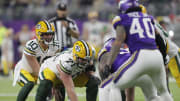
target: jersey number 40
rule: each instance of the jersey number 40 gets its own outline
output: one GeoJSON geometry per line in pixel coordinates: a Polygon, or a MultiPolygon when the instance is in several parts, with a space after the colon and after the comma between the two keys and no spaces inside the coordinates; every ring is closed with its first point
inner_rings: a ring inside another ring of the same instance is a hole
{"type": "Polygon", "coordinates": [[[137,19],[139,18],[133,18],[132,23],[130,29],[130,34],[138,34],[140,38],[148,38],[155,39],[155,32],[154,27],[151,22],[151,19],[149,18],[137,19]],[[142,20],[142,23],[140,23],[140,20],[142,20]],[[151,28],[151,32],[150,30],[151,28]]]}

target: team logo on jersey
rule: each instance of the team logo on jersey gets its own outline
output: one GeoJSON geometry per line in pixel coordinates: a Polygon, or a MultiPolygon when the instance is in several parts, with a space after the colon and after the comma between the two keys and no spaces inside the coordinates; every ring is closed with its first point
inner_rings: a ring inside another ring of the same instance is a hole
{"type": "Polygon", "coordinates": [[[38,23],[36,26],[36,29],[40,29],[41,27],[40,23],[39,25],[38,23]]]}
{"type": "Polygon", "coordinates": [[[80,47],[81,46],[77,45],[76,44],[75,49],[77,52],[80,52],[80,47]]]}

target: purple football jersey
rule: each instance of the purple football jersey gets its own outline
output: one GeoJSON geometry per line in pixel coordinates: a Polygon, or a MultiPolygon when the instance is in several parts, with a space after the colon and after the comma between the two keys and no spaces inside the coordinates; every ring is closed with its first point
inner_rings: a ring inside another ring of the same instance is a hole
{"type": "MultiPolygon", "coordinates": [[[[118,70],[118,69],[131,55],[128,49],[126,48],[127,49],[123,48],[120,48],[119,54],[117,56],[111,67],[111,72],[113,73],[118,70]]],[[[110,52],[110,51],[112,47],[112,43],[114,42],[115,38],[112,38],[107,41],[106,42],[103,47],[100,51],[98,57],[99,61],[101,57],[104,53],[109,52],[110,52]]]]}
{"type": "Polygon", "coordinates": [[[113,25],[116,30],[117,25],[124,26],[126,33],[126,37],[125,42],[128,46],[131,52],[132,53],[137,50],[144,49],[156,49],[157,47],[155,41],[155,30],[153,17],[146,14],[140,13],[142,12],[129,12],[131,13],[124,14],[120,14],[120,15],[115,17],[113,21],[113,25]]]}

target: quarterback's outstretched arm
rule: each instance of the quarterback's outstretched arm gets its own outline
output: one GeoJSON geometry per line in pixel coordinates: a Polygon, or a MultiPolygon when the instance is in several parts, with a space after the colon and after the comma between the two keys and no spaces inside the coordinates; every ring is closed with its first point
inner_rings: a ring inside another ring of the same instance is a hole
{"type": "Polygon", "coordinates": [[[25,56],[27,60],[33,71],[33,74],[36,76],[38,76],[39,72],[40,66],[36,58],[36,57],[25,54],[25,56]]]}
{"type": "Polygon", "coordinates": [[[60,65],[56,65],[56,67],[60,75],[60,78],[64,85],[66,89],[67,93],[70,98],[71,101],[78,101],[78,100],[77,96],[75,92],[74,85],[72,78],[72,76],[65,73],[60,69],[60,65]]]}

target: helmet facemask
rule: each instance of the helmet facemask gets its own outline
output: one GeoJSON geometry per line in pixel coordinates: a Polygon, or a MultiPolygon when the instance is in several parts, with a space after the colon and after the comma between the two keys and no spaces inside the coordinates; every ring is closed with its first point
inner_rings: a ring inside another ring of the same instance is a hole
{"type": "Polygon", "coordinates": [[[46,45],[52,45],[54,42],[53,43],[54,39],[54,34],[55,30],[54,25],[50,24],[48,21],[44,20],[39,22],[38,23],[36,26],[36,30],[35,28],[36,32],[36,36],[37,40],[45,44],[46,45]]]}
{"type": "Polygon", "coordinates": [[[85,68],[89,65],[90,61],[90,57],[88,56],[84,57],[86,58],[82,58],[78,57],[75,53],[75,60],[74,60],[78,67],[85,68]]]}
{"type": "Polygon", "coordinates": [[[41,42],[42,40],[44,44],[48,45],[52,45],[54,40],[54,32],[41,32],[41,42]]]}
{"type": "Polygon", "coordinates": [[[92,56],[92,49],[90,45],[86,42],[82,40],[75,42],[73,46],[73,59],[74,61],[77,65],[78,66],[82,68],[86,68],[90,63],[92,56]]]}

